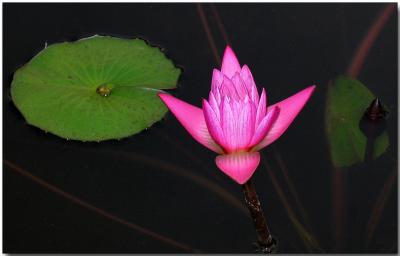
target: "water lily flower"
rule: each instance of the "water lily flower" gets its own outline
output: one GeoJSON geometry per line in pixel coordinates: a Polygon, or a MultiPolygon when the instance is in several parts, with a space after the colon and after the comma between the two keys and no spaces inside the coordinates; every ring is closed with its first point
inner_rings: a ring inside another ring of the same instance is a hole
{"type": "Polygon", "coordinates": [[[283,134],[306,103],[314,90],[316,86],[311,86],[282,101],[267,107],[267,99],[265,89],[259,94],[253,77],[247,65],[241,67],[232,49],[228,45],[224,53],[221,70],[214,69],[212,77],[211,89],[208,100],[203,99],[202,109],[180,100],[166,93],[160,93],[159,96],[183,126],[196,141],[218,154],[215,161],[219,169],[239,184],[245,184],[250,178],[260,163],[260,155],[258,151],[275,141],[283,134]]]}

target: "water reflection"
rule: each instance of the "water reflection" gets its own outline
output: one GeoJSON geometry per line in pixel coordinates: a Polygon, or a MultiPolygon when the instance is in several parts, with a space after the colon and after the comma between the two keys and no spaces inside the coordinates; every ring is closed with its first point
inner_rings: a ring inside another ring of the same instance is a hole
{"type": "Polygon", "coordinates": [[[326,131],[330,149],[331,158],[334,166],[338,168],[350,166],[364,161],[366,155],[375,159],[382,155],[386,151],[389,146],[388,132],[384,131],[384,127],[380,121],[372,122],[363,119],[365,112],[375,97],[369,89],[359,81],[350,77],[340,76],[333,83],[328,86],[328,90],[326,108],[326,131]],[[375,135],[378,130],[380,134],[375,135]]]}

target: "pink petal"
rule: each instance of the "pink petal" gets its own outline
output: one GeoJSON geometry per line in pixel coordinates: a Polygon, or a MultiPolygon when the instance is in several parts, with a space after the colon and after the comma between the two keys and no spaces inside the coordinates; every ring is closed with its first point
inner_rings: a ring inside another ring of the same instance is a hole
{"type": "Polygon", "coordinates": [[[262,119],[258,125],[250,144],[249,147],[251,147],[258,144],[267,134],[279,115],[279,107],[274,107],[268,111],[267,115],[262,119]]]}
{"type": "Polygon", "coordinates": [[[246,95],[249,95],[248,90],[245,83],[241,77],[239,73],[235,73],[235,74],[231,79],[232,82],[235,88],[238,95],[242,100],[244,99],[246,95]]]}
{"type": "Polygon", "coordinates": [[[241,70],[240,75],[243,80],[245,84],[253,102],[258,102],[258,93],[257,88],[252,75],[247,65],[244,65],[241,70]]]}
{"type": "Polygon", "coordinates": [[[215,69],[213,71],[211,86],[211,91],[215,93],[215,91],[219,89],[220,85],[222,84],[223,78],[224,77],[222,73],[219,70],[215,69]]]}
{"type": "Polygon", "coordinates": [[[255,117],[254,112],[255,112],[252,108],[252,103],[248,101],[246,103],[242,104],[241,108],[242,108],[238,119],[236,120],[237,124],[237,131],[236,129],[237,134],[235,135],[237,142],[237,148],[240,149],[245,149],[249,144],[253,136],[254,132],[254,121],[255,117]]]}
{"type": "Polygon", "coordinates": [[[236,124],[234,114],[232,110],[229,98],[226,96],[222,98],[221,120],[222,127],[224,134],[225,142],[222,146],[226,151],[230,152],[234,151],[237,147],[236,144],[237,140],[235,134],[236,136],[236,124]]]}
{"type": "Polygon", "coordinates": [[[255,171],[259,164],[260,160],[260,154],[257,152],[245,152],[241,153],[223,155],[220,155],[216,157],[215,161],[218,168],[235,181],[240,184],[243,184],[249,180],[255,171]]]}
{"type": "Polygon", "coordinates": [[[265,116],[267,107],[267,103],[265,90],[263,87],[260,99],[258,103],[256,118],[256,126],[258,126],[258,125],[265,116]]]}
{"type": "Polygon", "coordinates": [[[313,85],[284,100],[273,105],[269,107],[267,111],[269,111],[275,106],[279,107],[280,111],[277,119],[272,126],[266,137],[256,146],[255,146],[254,150],[257,151],[265,147],[273,142],[279,138],[286,130],[290,125],[301,110],[312,94],[315,88],[315,85],[313,85]]]}
{"type": "Polygon", "coordinates": [[[220,93],[221,91],[222,96],[228,95],[233,99],[239,99],[239,97],[237,93],[236,89],[231,79],[226,76],[225,75],[222,84],[220,88],[220,93]]]}
{"type": "Polygon", "coordinates": [[[236,72],[240,72],[241,70],[241,68],[236,56],[232,49],[228,46],[227,46],[224,53],[221,69],[221,72],[229,78],[231,78],[236,72]]]}
{"type": "Polygon", "coordinates": [[[219,122],[220,120],[220,107],[213,92],[210,92],[209,97],[209,102],[207,102],[211,105],[210,106],[215,113],[218,120],[219,122]]]}
{"type": "Polygon", "coordinates": [[[213,151],[218,153],[222,153],[223,151],[212,138],[207,128],[204,117],[203,110],[178,99],[168,94],[164,93],[159,93],[158,95],[170,110],[189,133],[193,138],[201,144],[213,151]]]}
{"type": "Polygon", "coordinates": [[[210,133],[212,137],[219,145],[223,145],[224,143],[224,136],[219,119],[213,108],[210,105],[204,98],[203,101],[203,111],[208,130],[210,133]]]}

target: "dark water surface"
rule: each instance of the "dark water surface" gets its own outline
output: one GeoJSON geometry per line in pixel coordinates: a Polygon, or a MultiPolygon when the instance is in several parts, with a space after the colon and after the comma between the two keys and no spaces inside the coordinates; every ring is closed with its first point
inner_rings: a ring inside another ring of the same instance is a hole
{"type": "Polygon", "coordinates": [[[99,34],[132,38],[141,37],[166,49],[167,55],[184,70],[179,81],[179,88],[173,93],[187,102],[200,106],[201,98],[208,96],[212,69],[218,65],[201,18],[203,13],[218,55],[222,54],[228,40],[242,64],[248,64],[259,87],[266,87],[269,103],[275,103],[312,84],[318,86],[310,101],[289,129],[277,142],[263,150],[263,162],[253,177],[271,230],[279,242],[279,252],[397,252],[397,10],[392,14],[373,44],[357,77],[389,107],[391,112],[386,124],[391,146],[381,157],[368,164],[357,164],[347,168],[335,169],[331,163],[324,123],[327,83],[340,74],[344,74],[363,38],[386,4],[214,4],[78,4],[4,4],[3,84],[4,158],[3,238],[5,253],[28,252],[125,252],[187,252],[186,247],[205,252],[250,253],[255,239],[254,227],[243,204],[241,188],[216,168],[214,162],[215,154],[195,142],[171,114],[144,132],[123,140],[98,143],[83,143],[65,140],[27,125],[11,101],[9,95],[13,72],[49,44],[99,34]],[[126,221],[116,219],[77,200],[82,200],[126,221]],[[20,174],[25,171],[47,182],[43,184],[20,174]],[[75,196],[68,199],[53,187],[48,188],[48,183],[75,196]],[[146,234],[147,229],[163,237],[146,234]],[[177,244],[165,238],[176,240],[177,244]]]}

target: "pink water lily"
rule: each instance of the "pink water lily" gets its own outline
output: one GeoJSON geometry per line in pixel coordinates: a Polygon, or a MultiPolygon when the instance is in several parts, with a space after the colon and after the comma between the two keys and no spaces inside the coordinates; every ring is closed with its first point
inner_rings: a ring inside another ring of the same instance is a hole
{"type": "Polygon", "coordinates": [[[311,86],[284,100],[268,107],[265,89],[259,94],[252,75],[247,65],[241,67],[232,49],[228,46],[225,50],[221,70],[214,69],[212,79],[211,89],[208,100],[203,99],[202,109],[187,103],[165,93],[160,93],[159,96],[193,138],[206,147],[219,154],[215,160],[219,169],[238,183],[243,184],[250,179],[260,162],[260,155],[258,151],[275,141],[283,134],[306,103],[314,90],[316,86],[311,86]]]}

